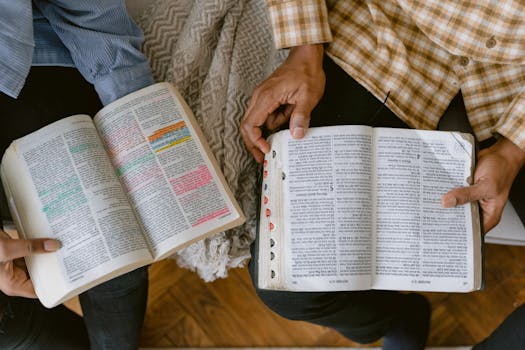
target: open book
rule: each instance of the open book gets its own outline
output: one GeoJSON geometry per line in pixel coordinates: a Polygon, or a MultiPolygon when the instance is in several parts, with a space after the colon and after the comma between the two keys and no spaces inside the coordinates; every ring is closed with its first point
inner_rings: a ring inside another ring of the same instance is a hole
{"type": "Polygon", "coordinates": [[[288,130],[270,136],[271,151],[265,156],[257,252],[257,280],[259,288],[295,291],[330,291],[370,289],[465,292],[480,289],[482,285],[482,240],[478,207],[476,203],[445,209],[441,207],[441,196],[453,188],[469,185],[474,169],[474,149],[472,135],[451,132],[429,131],[358,126],[336,126],[309,129],[305,139],[293,140],[288,130]]]}
{"type": "Polygon", "coordinates": [[[63,247],[56,253],[36,255],[26,258],[27,267],[38,297],[45,306],[51,307],[98,284],[167,256],[205,237],[241,224],[244,218],[190,110],[176,89],[167,83],[159,83],[135,92],[112,103],[98,112],[94,119],[86,115],[75,115],[56,122],[13,142],[2,159],[1,174],[11,213],[22,238],[55,238],[61,241],[63,247]]]}

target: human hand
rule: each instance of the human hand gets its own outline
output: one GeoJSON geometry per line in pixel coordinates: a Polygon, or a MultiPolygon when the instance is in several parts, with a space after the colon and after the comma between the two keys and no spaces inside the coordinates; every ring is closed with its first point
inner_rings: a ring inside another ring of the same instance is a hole
{"type": "Polygon", "coordinates": [[[292,48],[287,59],[273,74],[254,90],[253,94],[241,123],[240,130],[246,147],[258,162],[262,162],[265,153],[269,152],[270,146],[263,136],[261,128],[263,124],[268,130],[274,130],[290,120],[290,130],[293,138],[302,138],[305,134],[309,124],[311,111],[316,106],[323,94],[325,85],[325,75],[322,68],[323,50],[322,44],[300,46],[292,48]]]}
{"type": "Polygon", "coordinates": [[[483,150],[479,153],[477,165],[474,174],[474,184],[471,186],[453,189],[442,197],[442,204],[444,208],[452,207],[475,201],[479,201],[481,209],[485,233],[489,231],[499,222],[513,182],[522,167],[525,163],[525,152],[509,140],[503,137],[495,144],[489,148],[483,150]]]}
{"type": "Polygon", "coordinates": [[[30,240],[18,239],[11,239],[8,234],[0,230],[0,290],[5,294],[9,296],[17,296],[29,298],[37,298],[31,281],[26,270],[24,261],[22,257],[40,253],[53,252],[60,248],[60,243],[52,239],[34,239],[30,240]]]}

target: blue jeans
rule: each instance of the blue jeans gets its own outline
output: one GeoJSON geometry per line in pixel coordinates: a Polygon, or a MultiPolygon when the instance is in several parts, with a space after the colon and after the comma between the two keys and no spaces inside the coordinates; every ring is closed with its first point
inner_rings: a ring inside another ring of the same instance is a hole
{"type": "Polygon", "coordinates": [[[0,349],[51,349],[55,350],[68,349],[137,349],[140,333],[143,323],[147,300],[148,280],[148,267],[143,267],[102,284],[80,295],[80,301],[84,315],[84,319],[61,305],[52,309],[45,309],[38,300],[14,297],[9,297],[0,293],[0,349]]]}
{"type": "MultiPolygon", "coordinates": [[[[95,287],[79,296],[84,316],[83,319],[62,306],[51,309],[44,308],[37,300],[9,297],[0,292],[0,349],[88,349],[137,349],[147,301],[148,269],[144,267],[95,287]]],[[[21,137],[61,118],[76,114],[87,114],[93,116],[102,107],[94,88],[84,80],[76,69],[60,67],[32,67],[23,90],[17,100],[0,93],[0,156],[13,139],[21,137]]]]}

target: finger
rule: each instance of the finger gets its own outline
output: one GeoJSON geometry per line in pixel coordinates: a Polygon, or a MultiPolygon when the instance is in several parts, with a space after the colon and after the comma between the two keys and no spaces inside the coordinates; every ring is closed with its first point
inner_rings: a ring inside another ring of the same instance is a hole
{"type": "Polygon", "coordinates": [[[37,296],[33,286],[32,282],[27,274],[24,270],[14,267],[13,272],[14,276],[13,281],[13,285],[11,286],[11,290],[13,295],[27,298],[37,298],[37,296]]]}
{"type": "Polygon", "coordinates": [[[273,131],[277,129],[284,124],[289,121],[295,105],[287,104],[283,108],[279,108],[276,112],[271,114],[266,121],[265,125],[268,130],[273,131]]]}
{"type": "MultiPolygon", "coordinates": [[[[257,145],[253,144],[246,134],[246,133],[242,127],[241,127],[240,131],[245,145],[248,151],[250,152],[257,162],[261,163],[262,162],[264,158],[264,154],[257,145]]],[[[258,130],[261,132],[261,137],[264,141],[264,138],[262,138],[262,131],[258,130]]]]}
{"type": "Polygon", "coordinates": [[[298,100],[293,110],[290,121],[290,130],[293,138],[298,139],[303,138],[309,125],[310,121],[310,114],[314,107],[307,99],[303,98],[298,100]]]}
{"type": "Polygon", "coordinates": [[[19,268],[23,270],[27,271],[27,267],[24,258],[20,258],[12,260],[15,267],[19,268]]]}
{"type": "Polygon", "coordinates": [[[488,232],[496,226],[499,222],[501,218],[501,215],[484,215],[483,218],[483,227],[484,233],[487,233],[488,232]]]}
{"type": "Polygon", "coordinates": [[[33,239],[29,240],[21,239],[0,239],[0,261],[6,261],[27,256],[34,254],[53,252],[60,248],[60,242],[52,239],[33,239]]]}
{"type": "Polygon", "coordinates": [[[257,159],[261,152],[264,153],[270,152],[270,146],[263,136],[260,128],[265,122],[269,115],[275,111],[281,104],[274,98],[268,90],[254,94],[250,101],[249,105],[241,124],[241,132],[244,141],[248,149],[257,159]]]}
{"type": "Polygon", "coordinates": [[[500,200],[492,201],[491,205],[487,205],[484,201],[480,201],[480,205],[482,210],[483,228],[485,234],[497,225],[501,219],[502,214],[506,201],[506,197],[504,200],[500,200]]]}
{"type": "Polygon", "coordinates": [[[33,285],[26,272],[14,266],[12,261],[9,261],[4,264],[0,270],[0,290],[9,296],[16,296],[30,298],[37,298],[33,285]]]}
{"type": "Polygon", "coordinates": [[[36,299],[38,298],[34,289],[32,282],[28,277],[24,282],[17,287],[17,296],[28,298],[36,299]]]}
{"type": "Polygon", "coordinates": [[[487,194],[487,189],[486,182],[481,181],[476,184],[471,186],[466,187],[462,187],[454,189],[442,196],[442,207],[448,208],[479,200],[485,198],[487,194]]]}

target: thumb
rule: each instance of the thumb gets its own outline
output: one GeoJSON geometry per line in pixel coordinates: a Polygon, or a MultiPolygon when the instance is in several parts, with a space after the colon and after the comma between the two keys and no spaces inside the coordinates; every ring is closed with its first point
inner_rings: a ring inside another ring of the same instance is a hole
{"type": "Polygon", "coordinates": [[[442,196],[442,205],[444,208],[448,208],[476,201],[486,197],[487,193],[487,187],[485,181],[481,181],[471,186],[457,188],[450,191],[442,196]]]}
{"type": "Polygon", "coordinates": [[[290,124],[290,130],[293,138],[298,139],[303,138],[309,125],[310,119],[310,114],[314,107],[305,101],[301,99],[296,105],[291,115],[290,124]]]}
{"type": "Polygon", "coordinates": [[[29,240],[21,239],[0,239],[0,261],[7,261],[35,254],[42,253],[53,252],[59,249],[60,245],[59,241],[51,239],[33,239],[29,240]]]}

